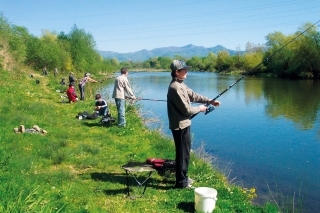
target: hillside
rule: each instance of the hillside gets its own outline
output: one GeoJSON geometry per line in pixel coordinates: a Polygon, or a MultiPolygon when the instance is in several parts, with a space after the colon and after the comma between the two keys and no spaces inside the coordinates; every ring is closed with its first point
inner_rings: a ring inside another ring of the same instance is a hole
{"type": "MultiPolygon", "coordinates": [[[[173,57],[177,55],[190,58],[193,56],[196,56],[203,57],[207,56],[210,52],[217,53],[220,51],[228,51],[230,55],[233,55],[237,53],[237,51],[228,49],[220,45],[218,45],[214,47],[206,48],[202,46],[197,46],[190,44],[182,47],[176,47],[174,46],[158,48],[150,50],[148,50],[144,49],[136,52],[125,53],[121,53],[109,51],[104,51],[98,50],[98,53],[104,57],[105,58],[117,58],[119,62],[120,61],[126,61],[130,60],[135,61],[144,61],[150,59],[148,58],[164,56],[173,57]]],[[[241,53],[243,52],[242,50],[241,53]]]]}

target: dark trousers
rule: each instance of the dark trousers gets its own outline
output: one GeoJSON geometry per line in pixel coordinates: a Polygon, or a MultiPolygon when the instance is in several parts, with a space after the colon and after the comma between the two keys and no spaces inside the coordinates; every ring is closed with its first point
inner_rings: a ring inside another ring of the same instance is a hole
{"type": "Polygon", "coordinates": [[[175,162],[176,160],[176,187],[184,187],[188,186],[188,176],[187,176],[190,157],[191,141],[190,131],[191,127],[190,126],[183,129],[175,130],[171,130],[172,132],[175,144],[176,157],[175,162]]]}
{"type": "Polygon", "coordinates": [[[80,96],[80,100],[84,100],[84,86],[80,84],[79,83],[80,96]]]}

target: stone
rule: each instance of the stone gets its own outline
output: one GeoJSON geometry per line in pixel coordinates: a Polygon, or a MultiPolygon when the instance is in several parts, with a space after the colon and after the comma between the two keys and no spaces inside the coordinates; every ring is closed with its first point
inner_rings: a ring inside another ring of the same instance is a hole
{"type": "Polygon", "coordinates": [[[20,132],[24,133],[25,131],[25,126],[24,125],[20,125],[20,130],[19,128],[20,132]]]}
{"type": "Polygon", "coordinates": [[[39,126],[35,125],[34,124],[33,129],[34,129],[38,132],[40,132],[40,130],[39,126]]]}

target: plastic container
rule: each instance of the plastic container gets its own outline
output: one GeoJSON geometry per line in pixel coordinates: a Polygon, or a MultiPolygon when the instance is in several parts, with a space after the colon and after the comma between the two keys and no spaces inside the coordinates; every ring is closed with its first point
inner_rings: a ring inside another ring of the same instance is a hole
{"type": "Polygon", "coordinates": [[[201,212],[210,213],[214,210],[217,199],[217,190],[212,188],[204,187],[198,187],[197,189],[196,187],[194,191],[195,195],[195,211],[197,212],[201,212]]]}

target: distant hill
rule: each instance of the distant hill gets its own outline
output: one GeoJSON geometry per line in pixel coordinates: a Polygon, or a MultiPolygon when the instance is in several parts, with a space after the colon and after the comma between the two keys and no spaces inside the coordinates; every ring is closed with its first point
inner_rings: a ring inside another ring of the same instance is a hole
{"type": "Polygon", "coordinates": [[[173,58],[174,56],[179,55],[181,56],[190,58],[194,56],[204,57],[208,55],[209,53],[210,52],[217,53],[220,51],[228,51],[230,55],[235,55],[237,51],[228,49],[220,45],[218,45],[214,47],[207,48],[200,46],[195,46],[191,44],[181,47],[174,47],[174,46],[152,49],[153,50],[148,50],[144,49],[136,52],[126,53],[120,53],[109,51],[104,51],[98,50],[98,53],[103,56],[101,57],[108,58],[117,58],[119,62],[124,61],[129,61],[127,60],[137,61],[143,61],[148,60],[148,59],[153,57],[168,56],[173,58]]]}

